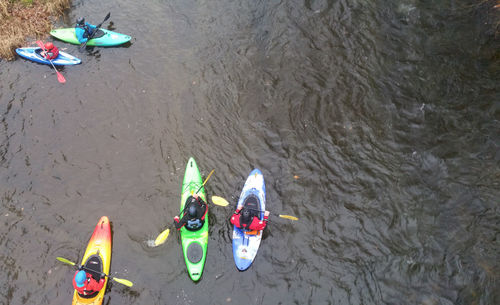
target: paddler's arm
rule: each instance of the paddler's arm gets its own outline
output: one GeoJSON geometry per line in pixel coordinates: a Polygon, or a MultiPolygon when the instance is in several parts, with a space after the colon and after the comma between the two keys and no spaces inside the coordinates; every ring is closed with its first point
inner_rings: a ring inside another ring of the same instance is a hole
{"type": "Polygon", "coordinates": [[[230,220],[231,224],[236,225],[234,226],[240,227],[239,220],[239,215],[236,213],[234,213],[230,220]]]}
{"type": "Polygon", "coordinates": [[[264,219],[263,220],[267,222],[269,217],[270,212],[266,210],[264,214],[264,219]]]}
{"type": "Polygon", "coordinates": [[[177,230],[180,230],[186,223],[183,219],[180,223],[179,216],[175,216],[174,219],[174,224],[177,230]]]}

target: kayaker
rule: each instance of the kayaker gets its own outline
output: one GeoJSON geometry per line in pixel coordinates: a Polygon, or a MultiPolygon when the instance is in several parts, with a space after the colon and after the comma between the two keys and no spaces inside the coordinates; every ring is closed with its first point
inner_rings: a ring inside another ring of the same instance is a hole
{"type": "Polygon", "coordinates": [[[81,17],[77,19],[77,20],[75,28],[75,34],[77,38],[80,43],[85,43],[88,39],[88,37],[92,35],[93,32],[96,28],[97,27],[88,23],[87,23],[83,17],[81,17]]]}
{"type": "Polygon", "coordinates": [[[201,197],[196,194],[189,197],[186,201],[185,207],[183,211],[183,215],[180,220],[178,215],[174,217],[174,224],[177,230],[180,230],[184,225],[189,230],[194,231],[198,230],[203,226],[205,219],[206,214],[208,209],[206,204],[201,197]]]}
{"type": "Polygon", "coordinates": [[[47,42],[44,46],[45,50],[42,50],[41,54],[40,52],[40,55],[49,60],[51,60],[55,59],[59,55],[59,51],[57,47],[51,42],[47,42]]]}
{"type": "Polygon", "coordinates": [[[244,209],[238,208],[233,214],[230,221],[234,225],[239,228],[251,230],[263,230],[266,226],[268,221],[269,211],[265,211],[263,220],[261,220],[251,212],[249,208],[242,208],[244,209]]]}
{"type": "Polygon", "coordinates": [[[96,292],[101,290],[103,287],[105,282],[105,278],[103,277],[97,282],[90,273],[87,273],[83,270],[79,270],[75,272],[73,283],[74,287],[80,295],[90,295],[96,292]]]}

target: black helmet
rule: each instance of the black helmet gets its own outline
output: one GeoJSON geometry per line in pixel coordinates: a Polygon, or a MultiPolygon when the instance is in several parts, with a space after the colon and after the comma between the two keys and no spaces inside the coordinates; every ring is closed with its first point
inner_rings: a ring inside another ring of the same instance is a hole
{"type": "Polygon", "coordinates": [[[188,212],[189,216],[193,218],[196,217],[197,213],[197,210],[195,205],[191,205],[188,210],[188,212]]]}
{"type": "Polygon", "coordinates": [[[250,221],[251,215],[250,211],[247,209],[243,209],[242,214],[242,221],[246,223],[250,221]]]}
{"type": "Polygon", "coordinates": [[[86,20],[82,17],[81,17],[77,19],[76,23],[79,25],[84,25],[85,21],[86,20]]]}

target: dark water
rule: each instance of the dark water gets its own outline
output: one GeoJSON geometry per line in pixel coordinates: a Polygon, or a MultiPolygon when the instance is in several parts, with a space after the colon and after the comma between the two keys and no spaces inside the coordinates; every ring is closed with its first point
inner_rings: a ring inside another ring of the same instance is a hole
{"type": "Polygon", "coordinates": [[[112,275],[135,282],[131,290],[115,282],[108,286],[105,304],[500,304],[500,257],[500,141],[499,44],[485,10],[460,1],[189,1],[91,1],[76,1],[56,27],[68,26],[80,15],[96,25],[111,11],[107,28],[134,36],[130,44],[116,48],[94,48],[81,55],[77,46],[56,42],[67,52],[82,57],[83,65],[61,69],[68,83],[60,85],[52,68],[22,60],[0,63],[0,270],[0,304],[69,304],[73,291],[71,280],[73,269],[54,260],[57,255],[79,262],[99,216],[108,215],[113,225],[112,275]],[[230,218],[232,207],[211,207],[208,256],[202,281],[193,284],[186,272],[176,231],[161,247],[151,248],[145,243],[170,225],[179,207],[180,189],[187,157],[194,156],[204,177],[214,168],[206,193],[225,197],[234,204],[251,169],[260,167],[266,179],[268,207],[272,213],[298,215],[297,223],[273,216],[253,266],[245,272],[238,272],[232,259],[230,218]]]}

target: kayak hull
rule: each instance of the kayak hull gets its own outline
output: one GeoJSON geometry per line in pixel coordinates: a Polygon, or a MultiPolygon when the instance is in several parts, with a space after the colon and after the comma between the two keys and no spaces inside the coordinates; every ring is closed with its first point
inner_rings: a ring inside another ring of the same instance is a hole
{"type": "MultiPolygon", "coordinates": [[[[102,272],[109,274],[111,258],[111,250],[112,244],[110,223],[108,217],[104,216],[100,218],[90,239],[81,263],[83,267],[89,260],[94,259],[98,256],[102,263],[102,272]]],[[[85,298],[79,295],[77,291],[74,289],[73,305],[87,304],[98,305],[102,304],[108,280],[107,276],[105,283],[102,289],[98,293],[98,294],[90,298],[85,298]]]]}
{"type": "MultiPolygon", "coordinates": [[[[50,61],[46,59],[40,55],[41,48],[37,47],[28,47],[24,48],[17,48],[16,53],[20,56],[27,59],[38,63],[50,65],[50,61]]],[[[80,59],[69,54],[64,52],[60,51],[58,56],[51,61],[55,65],[75,65],[81,63],[80,59]]]]}
{"type": "MultiPolygon", "coordinates": [[[[194,281],[198,281],[201,277],[204,267],[206,258],[208,239],[208,213],[206,213],[204,225],[199,230],[195,231],[190,231],[183,227],[180,230],[182,249],[185,262],[189,276],[194,281]]],[[[199,189],[198,195],[207,203],[205,188],[201,186],[203,185],[202,178],[194,158],[190,158],[187,164],[185,174],[183,179],[181,197],[180,212],[182,213],[187,198],[193,194],[199,189]]]]}
{"type": "MultiPolygon", "coordinates": [[[[233,225],[233,240],[232,238],[233,256],[237,269],[241,271],[247,270],[251,265],[255,258],[261,242],[263,231],[252,231],[245,229],[241,229],[233,225]]],[[[254,169],[248,177],[245,183],[236,206],[237,209],[242,208],[245,201],[249,196],[253,196],[257,198],[259,211],[258,214],[260,220],[264,219],[265,203],[265,188],[264,177],[259,169],[254,169]]]]}
{"type": "MultiPolygon", "coordinates": [[[[131,36],[115,32],[100,28],[99,30],[105,33],[100,37],[91,39],[87,42],[87,46],[100,46],[104,47],[109,46],[115,46],[123,44],[131,40],[131,36]]],[[[80,43],[77,38],[75,32],[75,28],[64,28],[60,29],[51,30],[50,34],[54,37],[68,43],[75,44],[79,45],[80,43]]]]}

